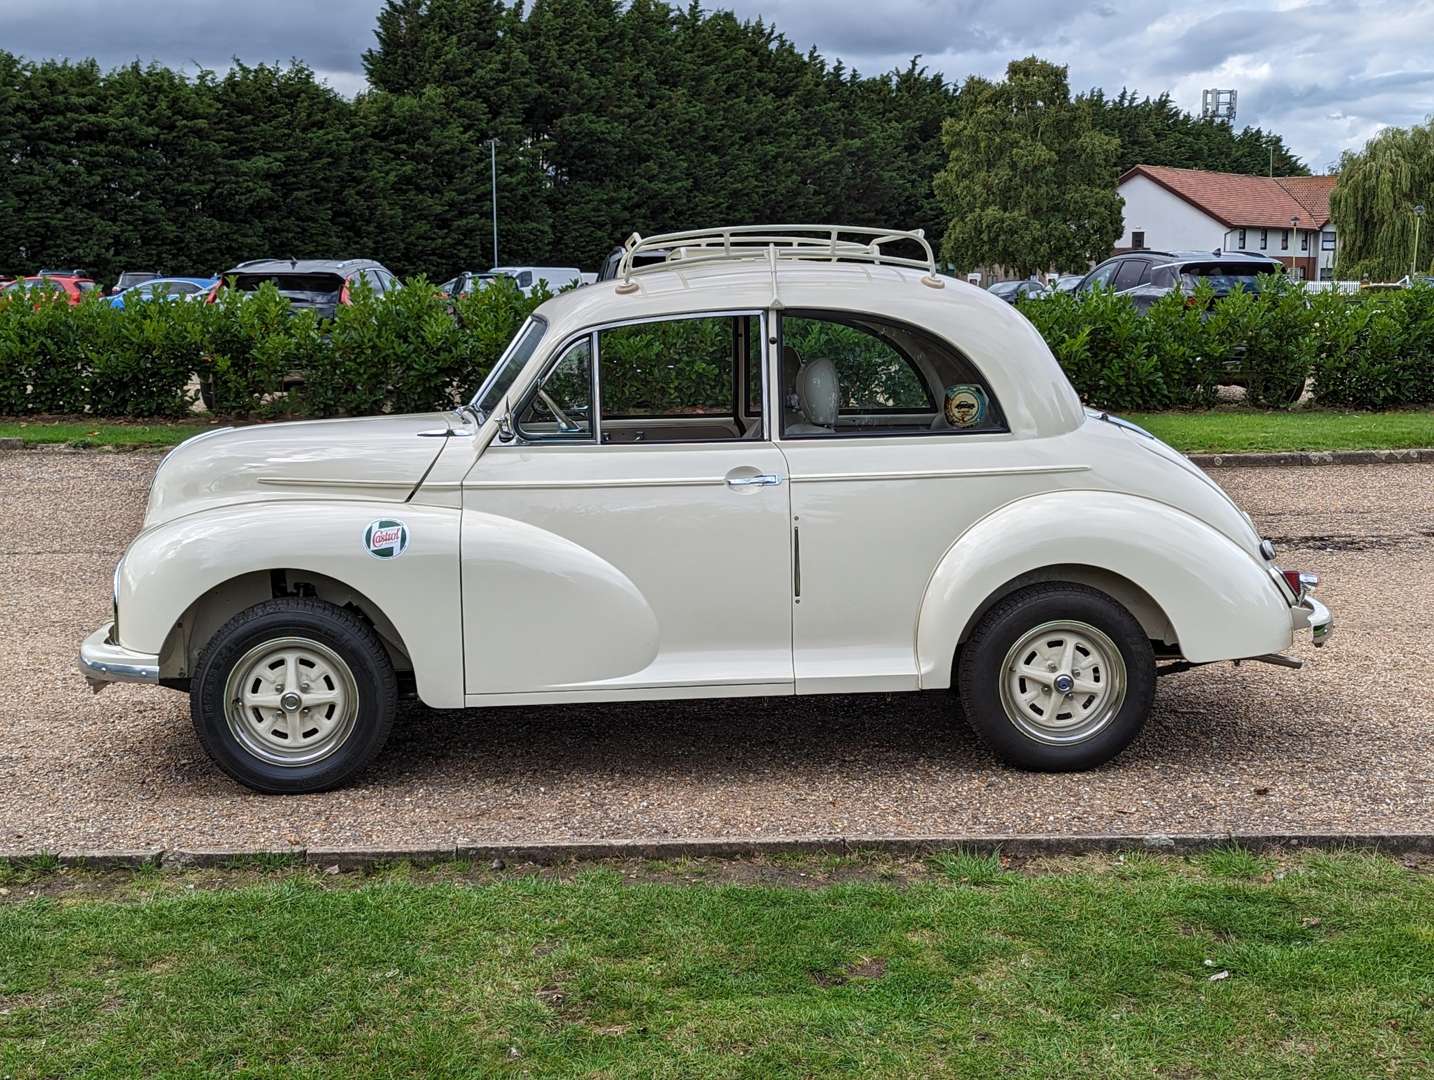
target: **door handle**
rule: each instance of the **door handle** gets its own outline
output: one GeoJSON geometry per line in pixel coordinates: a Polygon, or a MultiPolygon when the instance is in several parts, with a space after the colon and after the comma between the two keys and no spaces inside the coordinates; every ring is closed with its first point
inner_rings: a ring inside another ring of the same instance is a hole
{"type": "Polygon", "coordinates": [[[772,486],[779,485],[782,481],[783,477],[773,474],[759,474],[748,476],[737,476],[725,478],[727,485],[733,487],[772,486]]]}

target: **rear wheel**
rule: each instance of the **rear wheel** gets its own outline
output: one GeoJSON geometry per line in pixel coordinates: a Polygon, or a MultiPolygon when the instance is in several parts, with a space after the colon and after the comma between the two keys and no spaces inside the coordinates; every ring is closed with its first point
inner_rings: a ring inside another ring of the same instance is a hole
{"type": "Polygon", "coordinates": [[[1111,597],[1091,587],[1070,583],[1032,585],[1004,599],[987,612],[962,650],[958,667],[958,688],[967,720],[1004,760],[1020,767],[1044,771],[1072,771],[1095,767],[1112,759],[1136,737],[1146,721],[1153,703],[1155,671],[1153,648],[1137,620],[1111,597]]]}
{"type": "Polygon", "coordinates": [[[230,776],[254,790],[269,793],[306,793],[337,787],[366,767],[387,740],[396,708],[396,678],[384,648],[371,627],[351,611],[315,599],[281,598],[262,603],[234,617],[214,635],[199,661],[191,685],[191,715],[199,740],[216,764],[230,776]]]}

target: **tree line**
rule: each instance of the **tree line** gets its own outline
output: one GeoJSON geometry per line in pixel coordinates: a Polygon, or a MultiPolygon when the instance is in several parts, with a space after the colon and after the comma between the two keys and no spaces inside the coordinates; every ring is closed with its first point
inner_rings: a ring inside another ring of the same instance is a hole
{"type": "MultiPolygon", "coordinates": [[[[633,228],[646,233],[713,223],[805,220],[923,228],[936,240],[950,220],[932,184],[951,159],[941,129],[958,108],[963,89],[914,60],[899,70],[867,75],[798,48],[767,21],[644,0],[386,0],[364,63],[370,89],[349,100],[323,84],[305,64],[236,64],[225,73],[186,74],[153,64],[102,71],[95,62],[35,61],[0,51],[0,273],[31,272],[39,266],[81,266],[106,281],[125,268],[208,274],[254,257],[374,256],[402,275],[424,273],[434,280],[493,263],[488,140],[496,140],[501,261],[592,267],[633,228]]],[[[1111,187],[1120,171],[1138,162],[1262,173],[1273,146],[1278,173],[1306,171],[1276,135],[1193,118],[1168,98],[1094,91],[1074,97],[1086,128],[1112,138],[1116,152],[1099,159],[1111,187]]]]}

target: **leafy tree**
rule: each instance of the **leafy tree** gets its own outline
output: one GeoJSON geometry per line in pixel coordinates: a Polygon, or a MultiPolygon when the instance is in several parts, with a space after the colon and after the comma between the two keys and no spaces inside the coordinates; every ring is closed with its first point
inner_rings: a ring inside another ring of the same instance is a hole
{"type": "Polygon", "coordinates": [[[1396,280],[1414,268],[1434,274],[1434,120],[1407,129],[1389,128],[1377,134],[1360,152],[1345,152],[1340,162],[1339,179],[1330,197],[1331,218],[1338,234],[1337,277],[1352,279],[1396,280]],[[1415,251],[1416,216],[1414,206],[1425,206],[1425,220],[1418,222],[1418,252],[1415,251]]]}
{"type": "Polygon", "coordinates": [[[995,263],[1022,275],[1050,268],[1071,269],[1106,256],[1122,228],[1121,201],[1113,185],[1119,140],[1095,128],[1088,108],[1070,98],[1066,69],[1032,57],[1010,63],[1005,81],[993,83],[977,76],[967,79],[943,128],[943,140],[950,159],[935,180],[935,192],[950,221],[942,245],[942,256],[961,269],[995,263]]]}

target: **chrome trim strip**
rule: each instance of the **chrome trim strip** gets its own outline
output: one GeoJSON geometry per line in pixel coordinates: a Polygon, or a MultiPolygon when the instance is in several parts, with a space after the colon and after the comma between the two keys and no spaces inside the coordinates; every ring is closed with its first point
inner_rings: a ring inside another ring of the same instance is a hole
{"type": "Polygon", "coordinates": [[[790,477],[791,483],[815,483],[845,481],[869,481],[977,477],[1069,473],[1089,471],[1090,465],[1075,465],[1023,466],[1002,466],[949,469],[909,470],[863,473],[833,473],[794,475],[790,477]]]}
{"type": "Polygon", "coordinates": [[[399,481],[351,479],[340,479],[305,477],[262,476],[257,479],[258,484],[273,486],[296,487],[376,488],[397,488],[409,491],[414,485],[412,481],[405,480],[399,481]]]}
{"type": "Polygon", "coordinates": [[[725,477],[706,478],[690,477],[673,478],[633,478],[562,481],[484,481],[468,482],[461,485],[464,490],[514,490],[531,489],[554,490],[575,490],[601,488],[645,488],[711,486],[727,484],[725,477]]]}
{"type": "Polygon", "coordinates": [[[159,679],[159,664],[157,656],[128,650],[110,640],[114,624],[109,622],[93,633],[81,644],[78,668],[96,690],[107,682],[135,682],[157,684],[159,679]]]}
{"type": "Polygon", "coordinates": [[[1334,624],[1332,615],[1326,606],[1311,595],[1305,595],[1302,600],[1300,606],[1306,608],[1309,612],[1309,627],[1312,633],[1313,644],[1318,648],[1326,642],[1333,632],[1334,624]]]}

